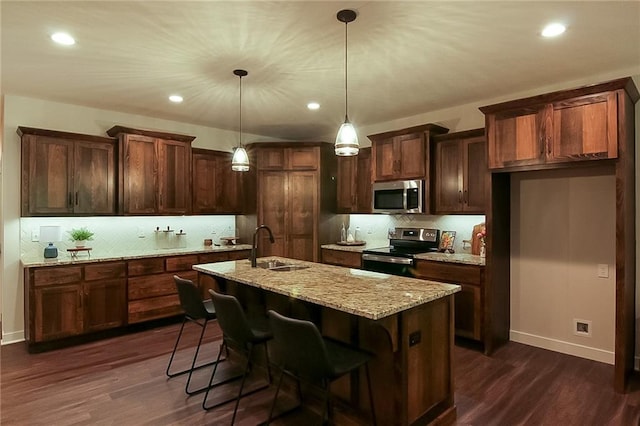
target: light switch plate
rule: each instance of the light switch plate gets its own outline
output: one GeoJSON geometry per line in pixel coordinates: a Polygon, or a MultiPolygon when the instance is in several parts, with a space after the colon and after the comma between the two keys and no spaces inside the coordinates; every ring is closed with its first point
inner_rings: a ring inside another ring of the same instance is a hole
{"type": "Polygon", "coordinates": [[[31,233],[31,241],[34,242],[39,242],[39,231],[37,230],[32,230],[31,233]]]}
{"type": "Polygon", "coordinates": [[[598,264],[598,277],[601,278],[609,278],[609,265],[607,264],[598,264]]]}

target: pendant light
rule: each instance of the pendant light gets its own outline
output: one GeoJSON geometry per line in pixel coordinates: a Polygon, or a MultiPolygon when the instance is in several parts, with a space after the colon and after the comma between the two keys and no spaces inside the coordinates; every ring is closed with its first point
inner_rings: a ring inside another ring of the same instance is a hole
{"type": "Polygon", "coordinates": [[[348,115],[348,85],[347,81],[348,71],[348,58],[347,54],[348,46],[348,33],[347,29],[348,23],[352,22],[356,19],[357,15],[355,11],[350,9],[344,9],[337,13],[337,20],[345,23],[345,122],[340,126],[335,143],[335,154],[339,156],[353,156],[358,154],[359,148],[358,140],[356,131],[353,125],[349,120],[348,115]]]}
{"type": "Polygon", "coordinates": [[[239,146],[235,149],[232,160],[232,170],[244,172],[249,170],[249,159],[246,151],[242,145],[242,78],[248,75],[247,70],[237,69],[232,72],[239,77],[239,86],[240,90],[239,103],[239,146]]]}

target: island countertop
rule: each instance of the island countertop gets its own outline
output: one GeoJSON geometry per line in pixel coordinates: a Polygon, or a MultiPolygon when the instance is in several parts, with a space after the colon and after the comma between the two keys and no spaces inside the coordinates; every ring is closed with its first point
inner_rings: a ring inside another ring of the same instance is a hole
{"type": "Polygon", "coordinates": [[[319,305],[374,320],[380,319],[453,294],[461,290],[459,285],[449,284],[342,267],[278,257],[268,257],[257,261],[273,260],[308,267],[289,271],[277,271],[260,268],[251,268],[249,260],[230,261],[193,265],[194,270],[319,305]]]}

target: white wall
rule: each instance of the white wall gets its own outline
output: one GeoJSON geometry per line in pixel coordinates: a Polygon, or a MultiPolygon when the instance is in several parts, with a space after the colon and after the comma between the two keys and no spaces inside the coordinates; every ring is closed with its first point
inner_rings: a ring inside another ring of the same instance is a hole
{"type": "Polygon", "coordinates": [[[514,173],[511,178],[511,340],[613,364],[614,360],[615,297],[615,223],[616,217],[615,172],[612,166],[606,168],[514,173]],[[574,334],[574,319],[591,321],[591,337],[574,334]],[[606,264],[609,271],[608,278],[598,278],[598,264],[606,264]]]}

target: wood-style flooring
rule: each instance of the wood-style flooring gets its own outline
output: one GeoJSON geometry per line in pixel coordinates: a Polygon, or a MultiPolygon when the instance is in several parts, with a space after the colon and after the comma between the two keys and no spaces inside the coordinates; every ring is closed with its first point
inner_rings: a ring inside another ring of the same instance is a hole
{"type": "MultiPolygon", "coordinates": [[[[230,423],[233,404],[227,404],[207,412],[201,409],[202,394],[189,397],[184,393],[186,375],[167,379],[164,371],[179,328],[179,323],[118,337],[37,354],[28,354],[24,343],[6,345],[1,348],[1,391],[0,424],[6,425],[226,425],[230,423]]],[[[457,346],[455,350],[455,395],[458,425],[638,425],[640,417],[640,386],[634,384],[628,394],[616,394],[612,387],[613,370],[612,366],[510,342],[489,358],[477,351],[457,346]]],[[[270,387],[241,400],[236,425],[256,425],[266,419],[274,388],[270,387]]],[[[209,360],[214,358],[219,347],[220,331],[214,321],[209,327],[206,344],[202,350],[209,360]]],[[[365,424],[361,417],[347,408],[337,405],[334,417],[336,424],[349,426],[365,424]]],[[[275,423],[282,425],[312,424],[313,404],[311,409],[275,423]]],[[[210,370],[205,368],[196,372],[194,387],[208,380],[210,370]]],[[[195,345],[197,328],[189,325],[188,341],[195,345]]],[[[181,352],[176,362],[184,366],[189,357],[186,350],[181,352]]],[[[283,405],[294,405],[293,396],[283,399],[283,405]]]]}

